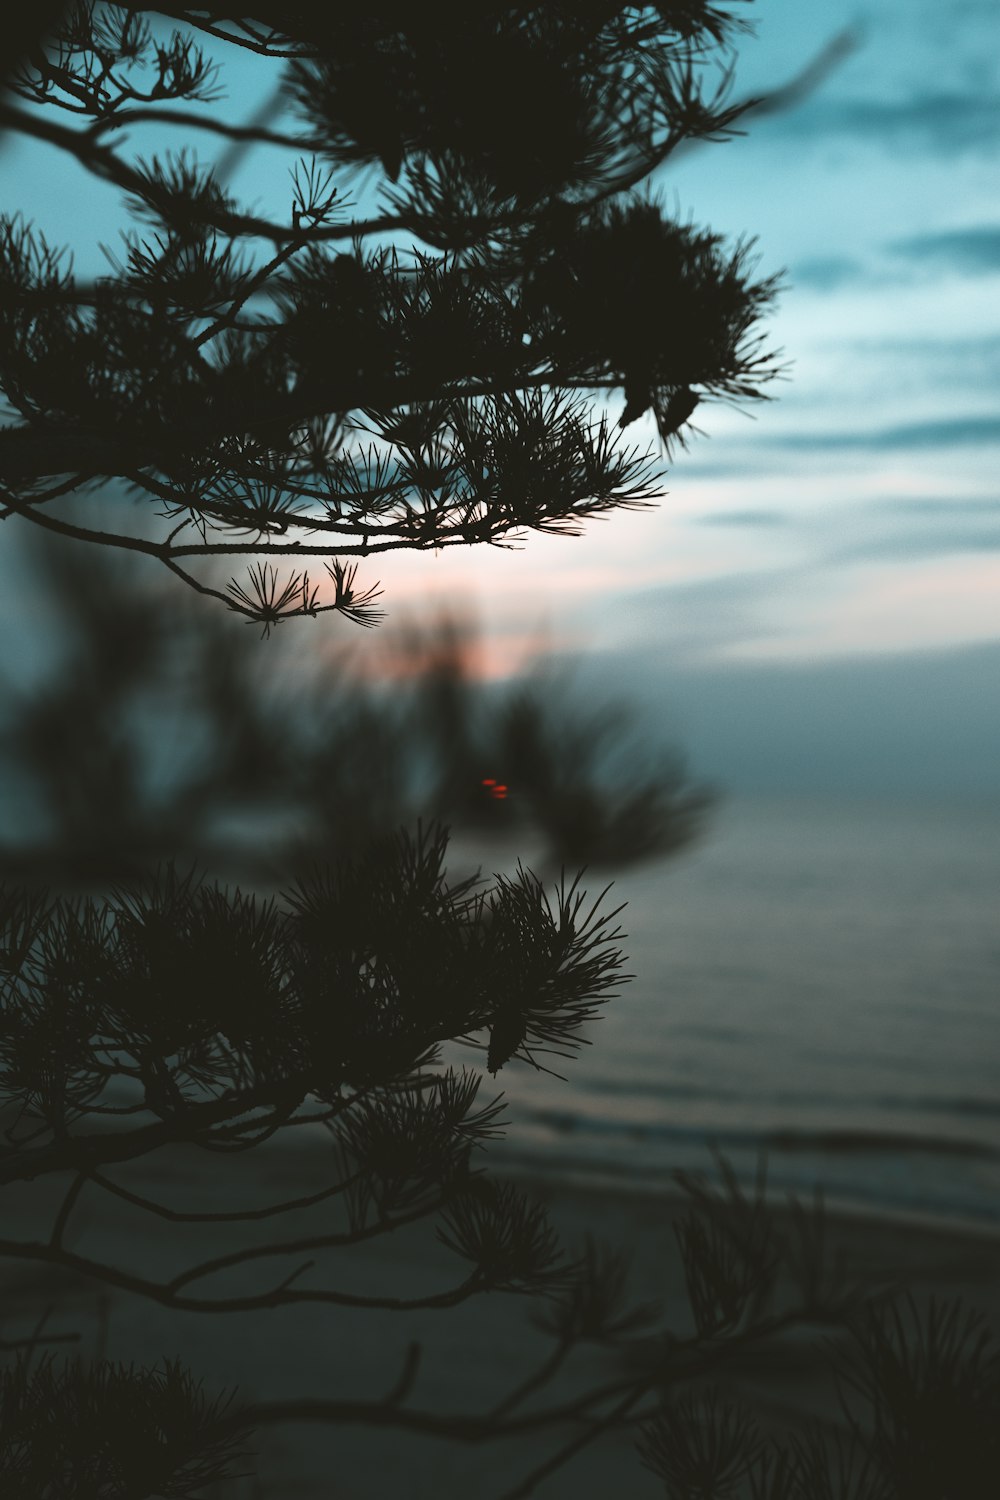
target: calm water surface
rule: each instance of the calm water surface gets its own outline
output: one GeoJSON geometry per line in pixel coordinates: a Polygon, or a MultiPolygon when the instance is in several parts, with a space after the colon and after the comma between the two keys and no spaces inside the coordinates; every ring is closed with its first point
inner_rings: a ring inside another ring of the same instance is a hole
{"type": "Polygon", "coordinates": [[[622,915],[630,970],[637,976],[588,1031],[590,1044],[572,1061],[538,1057],[566,1074],[565,1083],[516,1065],[497,1075],[511,1105],[509,1134],[494,1159],[652,1183],[664,1182],[675,1167],[712,1169],[708,1143],[715,1142],[742,1174],[752,1175],[759,1151],[766,1148],[773,1189],[807,1191],[818,1182],[839,1206],[1000,1224],[1000,807],[906,807],[733,800],[720,805],[702,845],[674,860],[619,876],[611,896],[629,903],[622,915]]]}

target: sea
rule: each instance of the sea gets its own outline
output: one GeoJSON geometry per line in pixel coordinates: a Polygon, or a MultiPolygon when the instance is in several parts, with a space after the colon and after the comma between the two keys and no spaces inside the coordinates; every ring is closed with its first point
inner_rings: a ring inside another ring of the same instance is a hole
{"type": "MultiPolygon", "coordinates": [[[[562,1078],[515,1061],[484,1082],[482,1097],[502,1091],[509,1106],[506,1138],[488,1149],[492,1166],[656,1192],[679,1170],[719,1183],[722,1161],[748,1189],[765,1169],[768,1197],[812,1201],[818,1191],[831,1209],[1000,1228],[1000,805],[859,803],[729,797],[716,808],[702,841],[669,860],[618,873],[604,905],[628,904],[618,918],[632,978],[584,1031],[585,1043],[572,1058],[535,1057],[562,1078]]],[[[584,883],[595,895],[608,878],[596,871],[584,883]]]]}

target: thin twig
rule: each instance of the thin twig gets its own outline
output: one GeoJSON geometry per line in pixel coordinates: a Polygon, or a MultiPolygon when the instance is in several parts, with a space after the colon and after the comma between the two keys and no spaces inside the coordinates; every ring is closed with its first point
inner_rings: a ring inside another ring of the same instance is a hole
{"type": "Polygon", "coordinates": [[[0,1239],[0,1256],[55,1265],[147,1298],[173,1310],[212,1313],[256,1311],[287,1305],[324,1304],[337,1306],[396,1311],[451,1308],[488,1289],[488,1284],[478,1270],[448,1291],[419,1298],[373,1297],[344,1293],[322,1288],[299,1292],[281,1284],[264,1293],[230,1298],[194,1298],[178,1296],[167,1286],[70,1252],[37,1242],[26,1243],[0,1239]]]}
{"type": "Polygon", "coordinates": [[[193,1281],[253,1260],[311,1250],[334,1249],[367,1241],[392,1232],[400,1227],[420,1221],[448,1204],[453,1194],[445,1193],[433,1202],[423,1204],[408,1213],[386,1218],[368,1226],[343,1232],[302,1238],[297,1240],[270,1245],[249,1247],[209,1260],[189,1269],[172,1279],[166,1289],[172,1294],[193,1281]]]}
{"type": "Polygon", "coordinates": [[[312,1194],[256,1209],[210,1212],[181,1211],[169,1208],[113,1183],[98,1171],[89,1173],[92,1181],[115,1195],[160,1217],[175,1222],[241,1222],[262,1219],[310,1207],[349,1190],[363,1175],[360,1171],[345,1180],[312,1194]]]}
{"type": "Polygon", "coordinates": [[[575,1339],[569,1336],[563,1336],[554,1350],[539,1369],[520,1383],[491,1410],[491,1417],[498,1418],[504,1416],[547,1382],[555,1375],[576,1343],[575,1339]]]}
{"type": "Polygon", "coordinates": [[[53,1227],[49,1243],[52,1248],[57,1249],[61,1246],[63,1233],[73,1208],[87,1180],[86,1174],[81,1172],[73,1180],[63,1200],[53,1227]]]}
{"type": "Polygon", "coordinates": [[[384,1399],[384,1403],[390,1407],[396,1407],[408,1396],[416,1379],[423,1347],[419,1341],[411,1341],[408,1345],[401,1372],[393,1386],[384,1399]]]}
{"type": "Polygon", "coordinates": [[[502,1496],[500,1500],[523,1500],[532,1494],[540,1483],[611,1427],[619,1425],[626,1419],[629,1409],[643,1393],[640,1389],[629,1393],[604,1417],[598,1418],[530,1473],[518,1484],[502,1496]]]}

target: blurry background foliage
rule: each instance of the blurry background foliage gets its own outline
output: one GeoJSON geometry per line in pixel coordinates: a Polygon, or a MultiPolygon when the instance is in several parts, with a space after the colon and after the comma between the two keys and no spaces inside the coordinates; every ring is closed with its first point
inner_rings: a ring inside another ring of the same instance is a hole
{"type": "Polygon", "coordinates": [[[220,878],[276,884],[314,862],[357,853],[373,840],[435,817],[473,840],[478,855],[504,855],[514,835],[543,874],[566,866],[617,867],[679,851],[697,835],[714,794],[691,779],[677,753],[644,739],[639,718],[619,703],[575,703],[571,686],[540,671],[496,685],[476,679],[477,636],[474,620],[454,614],[386,633],[383,654],[364,659],[350,642],[304,661],[294,637],[264,645],[238,621],[193,599],[187,608],[130,560],[34,533],[26,556],[38,619],[57,623],[48,666],[24,683],[0,668],[0,772],[8,789],[0,845],[1,878],[77,891],[138,874],[168,858],[220,878]]]}

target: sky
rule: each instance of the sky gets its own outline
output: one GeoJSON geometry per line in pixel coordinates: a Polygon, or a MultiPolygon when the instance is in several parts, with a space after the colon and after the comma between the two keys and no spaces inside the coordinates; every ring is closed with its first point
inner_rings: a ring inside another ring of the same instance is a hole
{"type": "MultiPolygon", "coordinates": [[[[662,170],[655,184],[678,215],[730,236],[755,235],[762,273],[785,270],[785,290],[765,328],[790,364],[787,378],[750,415],[723,405],[702,405],[690,451],[676,455],[657,509],[593,522],[581,539],[532,536],[522,552],[456,548],[438,555],[388,555],[377,571],[393,618],[445,604],[474,608],[486,633],[485,671],[496,677],[546,654],[586,689],[636,699],[651,728],[680,742],[696,770],[737,791],[1000,798],[1000,160],[1000,14],[993,0],[825,0],[755,0],[756,36],[740,41],[735,97],[773,88],[793,78],[839,31],[851,27],[858,44],[813,93],[786,112],[749,119],[744,138],[692,150],[662,170]]],[[[44,148],[8,142],[0,156],[0,178],[53,237],[73,243],[81,272],[101,270],[96,241],[112,242],[120,214],[111,193],[44,148]]],[[[257,152],[232,182],[235,190],[263,204],[282,191],[276,165],[257,152]]],[[[260,75],[249,63],[233,75],[232,112],[249,116],[259,99],[260,75]]],[[[628,438],[655,442],[654,430],[636,423],[628,438]]]]}

